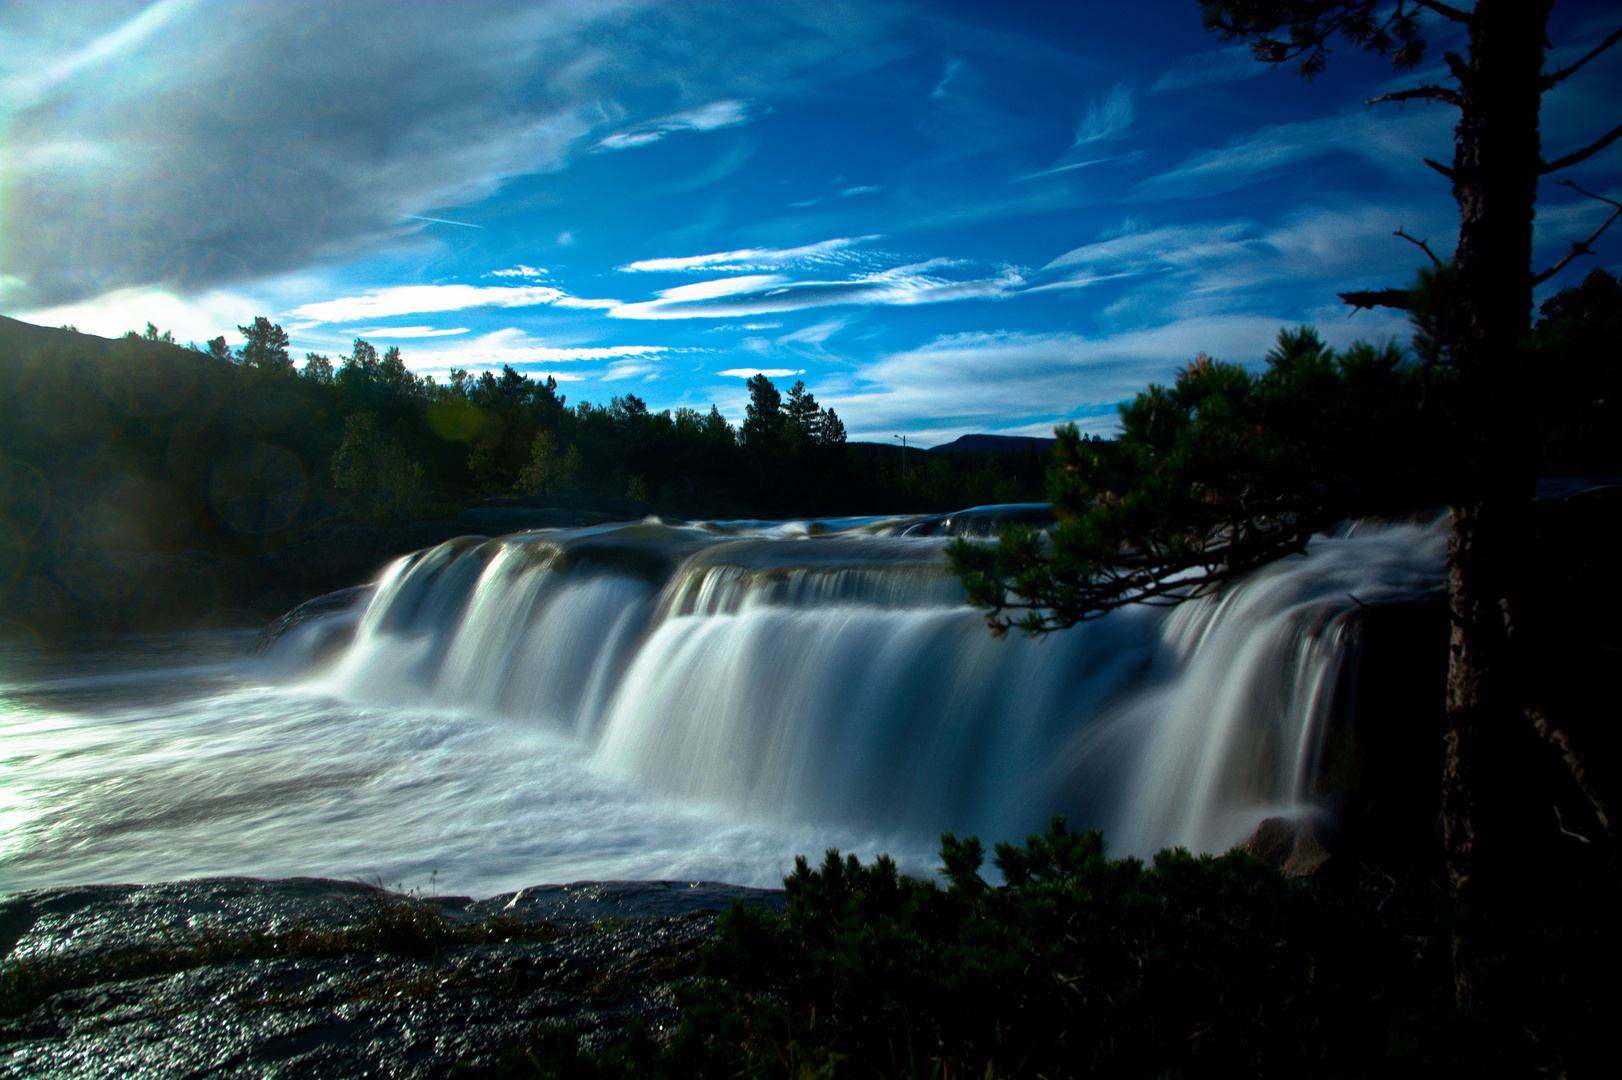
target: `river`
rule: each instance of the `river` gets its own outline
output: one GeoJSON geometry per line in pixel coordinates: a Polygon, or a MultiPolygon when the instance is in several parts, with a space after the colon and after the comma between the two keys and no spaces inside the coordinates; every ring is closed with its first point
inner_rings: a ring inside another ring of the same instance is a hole
{"type": "Polygon", "coordinates": [[[797,854],[889,852],[906,872],[931,873],[942,830],[1002,840],[1039,830],[1053,812],[1104,829],[1113,853],[1146,855],[1168,844],[1223,851],[1270,814],[1312,812],[1320,752],[1349,653],[1348,618],[1359,606],[1411,600],[1441,587],[1446,530],[1405,524],[1349,528],[1213,597],[1170,609],[1128,609],[1037,641],[992,638],[945,565],[946,531],[983,531],[995,513],[958,520],[907,518],[703,524],[642,523],[454,541],[387,567],[365,605],[302,623],[257,656],[251,631],[98,640],[49,656],[11,646],[0,661],[0,891],[219,875],[352,878],[474,896],[575,879],[665,879],[777,885],[797,854]]]}

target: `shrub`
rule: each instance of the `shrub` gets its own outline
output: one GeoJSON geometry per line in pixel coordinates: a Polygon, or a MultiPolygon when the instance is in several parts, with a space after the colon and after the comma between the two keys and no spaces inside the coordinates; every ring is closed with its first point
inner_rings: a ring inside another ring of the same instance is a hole
{"type": "Polygon", "coordinates": [[[554,1029],[512,1064],[519,1073],[558,1076],[799,1076],[1354,1075],[1423,1065],[1426,1049],[1448,1041],[1446,948],[1416,950],[1413,941],[1329,905],[1310,885],[1291,881],[1243,852],[1214,857],[1167,849],[1147,865],[1136,859],[1109,860],[1100,832],[1071,832],[1059,818],[1022,846],[998,844],[994,861],[1007,884],[993,888],[979,874],[984,855],[977,839],[942,836],[943,886],[902,876],[886,856],[868,865],[832,850],[816,871],[801,857],[786,882],[785,914],[735,903],[722,917],[703,960],[704,983],[689,991],[682,1027],[663,1045],[638,1032],[600,1055],[583,1054],[568,1033],[554,1029]]]}

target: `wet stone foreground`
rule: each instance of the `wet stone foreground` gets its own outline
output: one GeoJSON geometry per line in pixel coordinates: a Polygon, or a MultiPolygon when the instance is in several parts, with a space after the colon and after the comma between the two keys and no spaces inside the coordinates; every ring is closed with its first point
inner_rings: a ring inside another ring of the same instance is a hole
{"type": "Polygon", "coordinates": [[[504,1053],[529,1042],[539,1024],[572,1025],[588,1045],[606,1041],[637,1021],[654,1035],[678,1022],[675,989],[696,977],[699,947],[732,899],[782,908],[781,892],[709,883],[619,882],[542,886],[483,900],[396,894],[357,882],[223,878],[143,886],[100,886],[38,890],[0,901],[0,1077],[148,1078],[191,1077],[435,1077],[496,1064],[504,1053]]]}

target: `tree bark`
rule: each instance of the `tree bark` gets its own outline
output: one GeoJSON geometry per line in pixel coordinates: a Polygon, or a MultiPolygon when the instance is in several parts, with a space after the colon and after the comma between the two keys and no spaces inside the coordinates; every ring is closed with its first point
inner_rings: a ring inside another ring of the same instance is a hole
{"type": "Polygon", "coordinates": [[[1516,758],[1524,722],[1524,699],[1511,649],[1515,586],[1524,555],[1520,541],[1535,480],[1514,443],[1517,363],[1529,332],[1532,307],[1532,226],[1541,160],[1538,124],[1546,23],[1553,0],[1480,0],[1470,21],[1469,65],[1454,65],[1462,91],[1452,174],[1460,221],[1453,300],[1460,333],[1454,352],[1462,472],[1452,513],[1448,587],[1452,620],[1443,793],[1443,825],[1448,874],[1455,903],[1454,957],[1456,994],[1461,1005],[1478,1002],[1492,946],[1493,909],[1504,903],[1516,854],[1516,758]]]}

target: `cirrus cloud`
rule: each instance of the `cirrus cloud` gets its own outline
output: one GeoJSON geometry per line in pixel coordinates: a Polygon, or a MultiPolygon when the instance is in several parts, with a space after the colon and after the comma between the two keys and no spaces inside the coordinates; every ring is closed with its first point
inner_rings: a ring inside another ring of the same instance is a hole
{"type": "Polygon", "coordinates": [[[1019,269],[1009,267],[990,277],[958,279],[932,272],[959,264],[958,260],[936,259],[843,281],[794,281],[782,275],[747,275],[661,290],[655,300],[620,305],[608,310],[611,317],[625,319],[667,319],[741,317],[837,305],[908,306],[971,299],[1001,299],[1018,293],[1027,282],[1019,269]]]}
{"type": "Polygon", "coordinates": [[[308,303],[294,308],[288,315],[307,321],[304,325],[382,318],[399,315],[462,310],[481,307],[516,308],[548,305],[566,308],[613,308],[620,301],[584,299],[569,296],[560,289],[543,286],[477,286],[453,284],[396,286],[365,295],[308,303]]]}
{"type": "Polygon", "coordinates": [[[602,139],[593,148],[593,153],[627,149],[650,144],[680,132],[704,132],[746,123],[750,119],[751,110],[749,102],[722,99],[699,108],[648,121],[602,139]]]}
{"type": "Polygon", "coordinates": [[[776,368],[772,369],[750,368],[733,368],[721,371],[716,374],[724,377],[749,378],[762,375],[771,378],[778,378],[804,374],[806,369],[790,369],[776,368]]]}
{"type": "Polygon", "coordinates": [[[692,256],[639,260],[617,268],[626,272],[674,272],[694,270],[717,271],[774,270],[795,266],[828,264],[847,261],[848,257],[841,257],[839,253],[860,244],[881,239],[880,234],[833,239],[787,249],[752,248],[692,256]]]}

